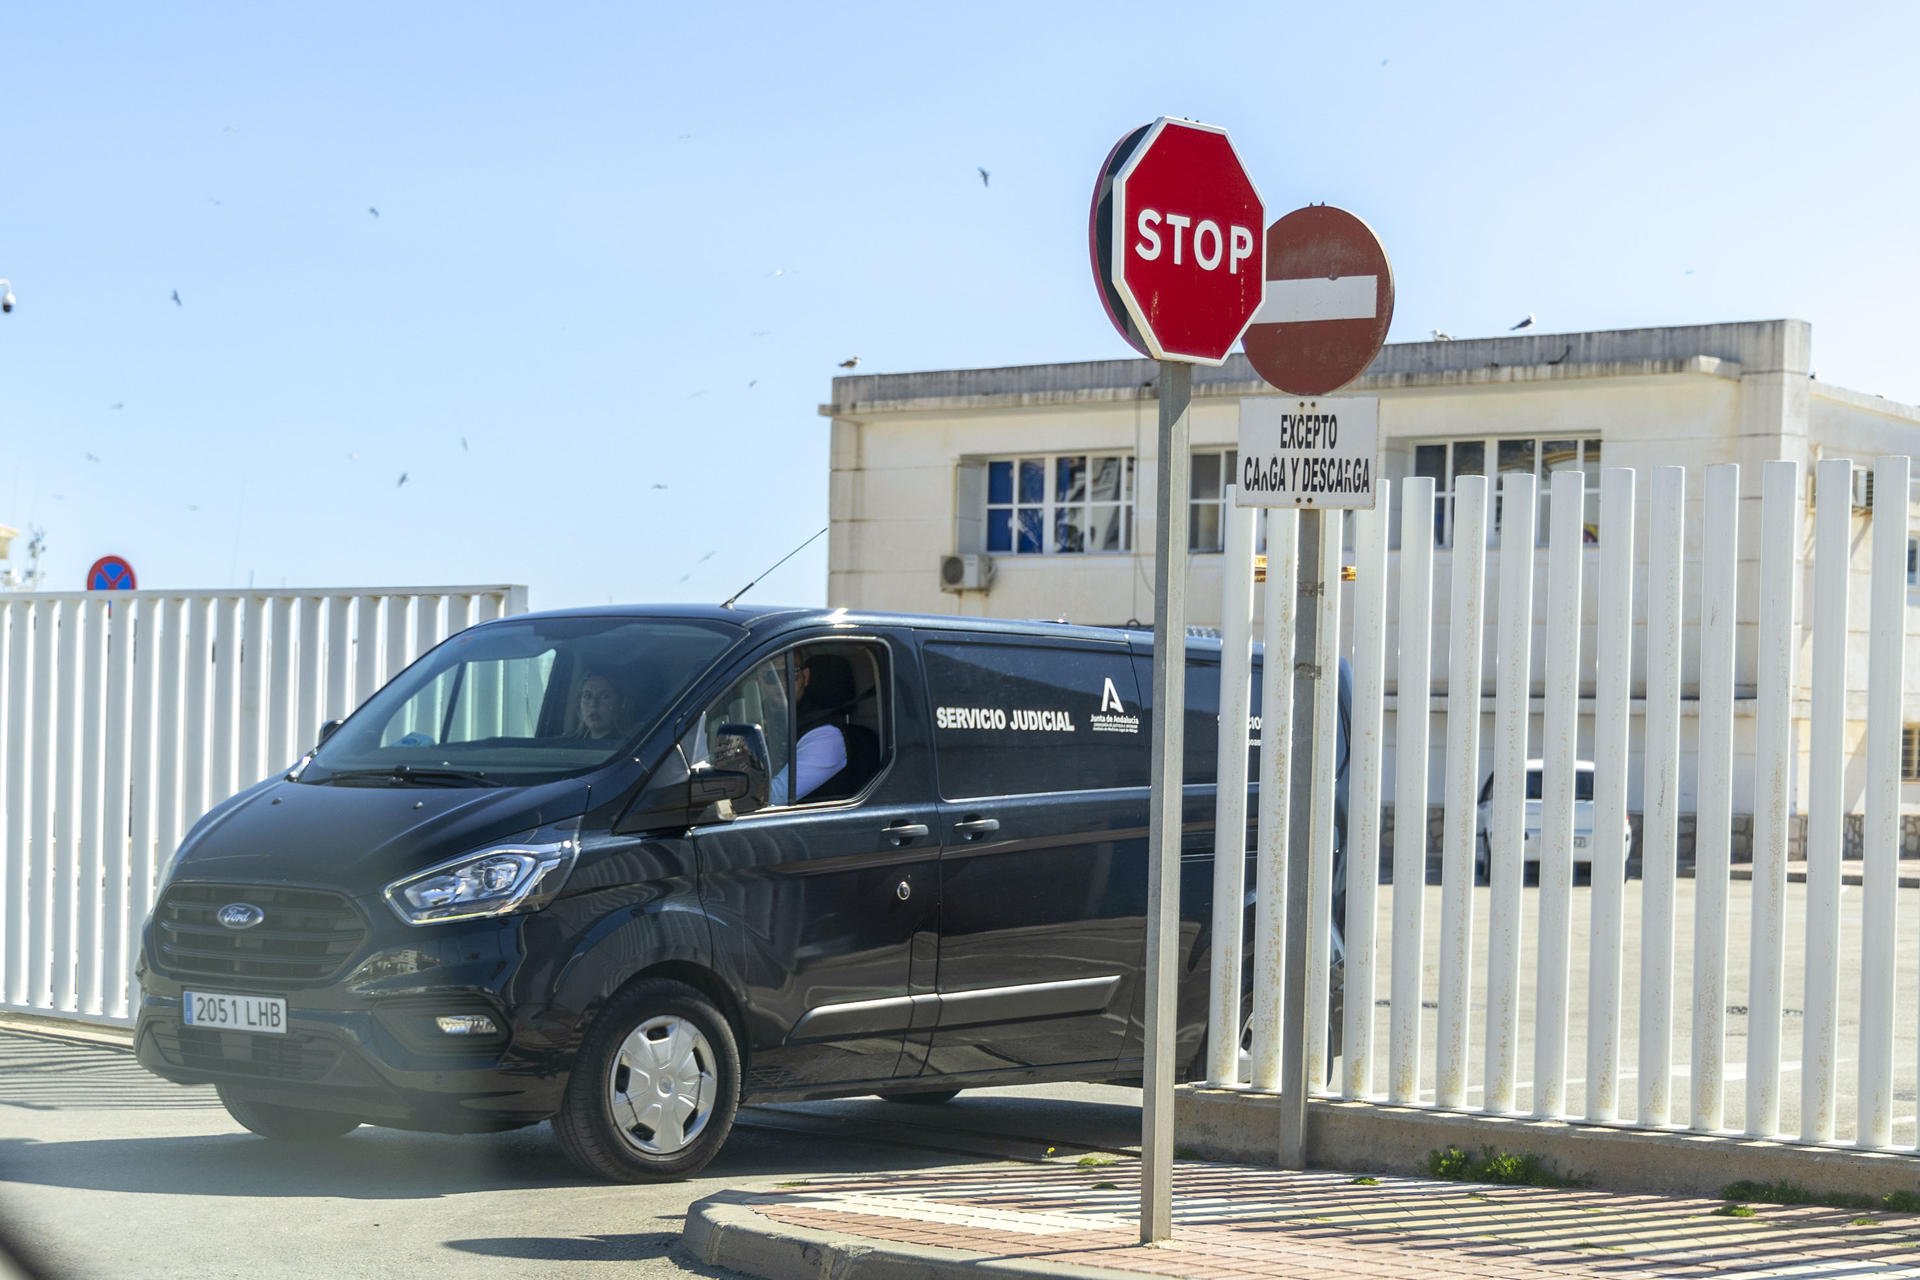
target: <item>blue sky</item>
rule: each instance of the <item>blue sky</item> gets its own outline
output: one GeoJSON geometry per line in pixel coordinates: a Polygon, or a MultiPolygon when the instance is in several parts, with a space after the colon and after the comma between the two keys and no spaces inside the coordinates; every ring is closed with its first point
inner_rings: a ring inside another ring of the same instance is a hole
{"type": "MultiPolygon", "coordinates": [[[[150,588],[528,583],[534,606],[726,596],[826,523],[828,423],[816,413],[843,358],[872,373],[1126,356],[1102,312],[1086,265],[1086,205],[1099,164],[1118,136],[1165,113],[1228,127],[1273,214],[1325,200],[1368,218],[1394,258],[1398,301],[1391,341],[1495,334],[1531,311],[1544,332],[1796,316],[1811,321],[1821,378],[1911,403],[1920,400],[1910,293],[1920,279],[1914,127],[1920,119],[1920,6],[1215,5],[1027,4],[961,6],[14,5],[0,25],[0,267],[20,302],[0,323],[0,524],[46,528],[50,587],[74,589],[95,556],[125,554],[150,588]]],[[[752,599],[812,603],[825,598],[824,538],[757,587],[752,599]]]]}

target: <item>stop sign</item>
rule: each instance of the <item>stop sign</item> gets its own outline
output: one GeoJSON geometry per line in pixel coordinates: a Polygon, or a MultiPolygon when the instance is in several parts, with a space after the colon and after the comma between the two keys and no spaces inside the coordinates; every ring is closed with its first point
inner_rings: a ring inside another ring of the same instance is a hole
{"type": "Polygon", "coordinates": [[[1221,365],[1260,307],[1265,276],[1264,206],[1224,129],[1165,117],[1124,137],[1108,158],[1095,192],[1090,229],[1090,248],[1097,282],[1110,318],[1131,345],[1153,358],[1221,365]]]}
{"type": "Polygon", "coordinates": [[[1325,396],[1358,378],[1378,354],[1389,329],[1395,302],[1391,264],[1377,236],[1361,218],[1338,208],[1318,204],[1296,210],[1277,220],[1266,232],[1266,297],[1245,336],[1245,351],[1256,372],[1274,387],[1296,396],[1325,396]]]}

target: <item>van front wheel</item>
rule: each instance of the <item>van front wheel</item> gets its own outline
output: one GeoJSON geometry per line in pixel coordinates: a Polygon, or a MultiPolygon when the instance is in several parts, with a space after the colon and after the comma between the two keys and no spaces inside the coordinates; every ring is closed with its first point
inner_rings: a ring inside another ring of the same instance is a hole
{"type": "Polygon", "coordinates": [[[733,1124],[739,1097],[739,1057],[731,1029],[724,1017],[696,990],[678,982],[649,979],[620,992],[595,1021],[576,1062],[561,1107],[550,1122],[564,1152],[584,1172],[611,1180],[633,1182],[678,1179],[698,1172],[717,1154],[733,1124]]]}

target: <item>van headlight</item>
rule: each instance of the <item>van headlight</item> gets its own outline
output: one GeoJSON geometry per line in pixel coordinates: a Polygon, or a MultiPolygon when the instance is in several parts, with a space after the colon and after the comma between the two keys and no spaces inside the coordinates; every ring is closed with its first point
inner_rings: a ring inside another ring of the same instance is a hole
{"type": "MultiPolygon", "coordinates": [[[[557,839],[503,843],[470,853],[393,882],[383,892],[388,905],[402,921],[412,926],[540,910],[553,900],[565,885],[577,857],[579,841],[570,834],[557,839]]],[[[558,834],[550,828],[535,834],[547,838],[558,834]]]]}

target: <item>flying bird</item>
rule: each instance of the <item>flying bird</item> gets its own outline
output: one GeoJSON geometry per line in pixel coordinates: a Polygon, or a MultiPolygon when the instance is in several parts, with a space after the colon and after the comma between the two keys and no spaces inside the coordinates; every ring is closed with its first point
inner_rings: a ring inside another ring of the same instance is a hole
{"type": "Polygon", "coordinates": [[[989,177],[990,179],[989,171],[982,167],[978,167],[978,172],[982,181],[983,187],[988,187],[990,184],[989,177]]]}
{"type": "Polygon", "coordinates": [[[349,451],[346,456],[347,460],[350,462],[357,462],[357,453],[349,451]]]}
{"type": "Polygon", "coordinates": [[[1517,331],[1532,326],[1535,322],[1535,316],[1530,312],[1525,318],[1516,324],[1510,327],[1510,331],[1517,331]]]}
{"type": "Polygon", "coordinates": [[[98,456],[87,450],[84,456],[89,463],[98,463],[102,460],[98,456]]]}
{"type": "Polygon", "coordinates": [[[124,402],[117,402],[110,406],[112,410],[121,410],[124,406],[124,402]]]}
{"type": "Polygon", "coordinates": [[[748,382],[747,386],[750,389],[757,385],[757,379],[753,379],[748,382]]]}
{"type": "Polygon", "coordinates": [[[381,216],[377,207],[369,206],[368,212],[377,219],[381,216]]]}
{"type": "Polygon", "coordinates": [[[470,452],[470,448],[468,440],[465,436],[461,436],[460,441],[462,446],[463,452],[470,452]]]}
{"type": "Polygon", "coordinates": [[[1432,331],[1432,340],[1437,341],[1453,341],[1452,336],[1436,329],[1432,331]]]}
{"type": "Polygon", "coordinates": [[[664,483],[654,483],[650,486],[652,490],[666,490],[670,487],[664,483]]]}
{"type": "Polygon", "coordinates": [[[846,369],[854,369],[858,364],[861,357],[855,356],[838,363],[838,367],[846,369]]]}
{"type": "Polygon", "coordinates": [[[196,504],[187,504],[185,509],[191,512],[196,512],[201,508],[196,504]]]}
{"type": "Polygon", "coordinates": [[[184,305],[176,288],[171,293],[171,299],[177,307],[184,305]]]}
{"type": "Polygon", "coordinates": [[[402,472],[397,481],[396,488],[404,486],[408,479],[408,472],[402,472]]]}

